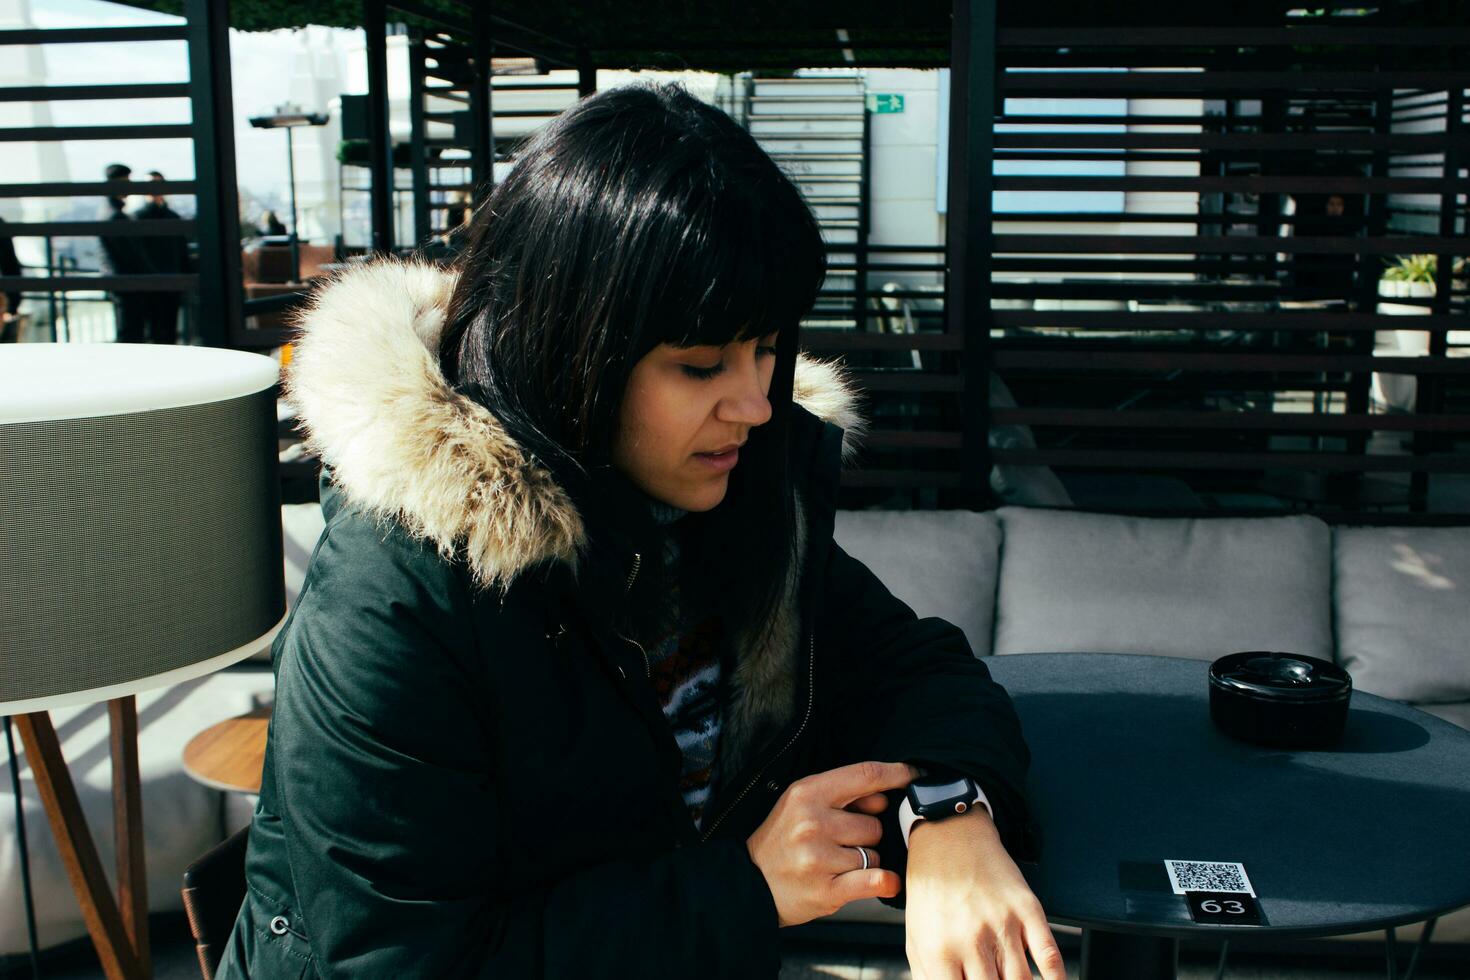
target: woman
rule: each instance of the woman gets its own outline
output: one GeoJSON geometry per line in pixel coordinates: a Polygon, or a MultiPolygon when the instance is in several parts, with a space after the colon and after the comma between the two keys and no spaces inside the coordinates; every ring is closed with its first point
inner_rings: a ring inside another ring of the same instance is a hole
{"type": "Polygon", "coordinates": [[[797,357],[797,329],[826,271],[820,232],[795,188],[739,126],[677,88],[634,86],[587,97],[541,132],[476,217],[466,253],[453,271],[384,260],[348,273],[323,290],[304,319],[286,384],[324,469],[325,528],[293,615],[274,646],[277,698],[247,862],[248,889],[221,976],[773,977],[779,969],[779,930],[871,896],[900,904],[906,866],[909,954],[920,977],[1028,977],[1027,948],[1050,980],[1064,976],[1041,910],[1006,851],[1033,848],[1021,786],[1028,757],[1010,702],[952,624],[916,616],[831,540],[839,469],[860,428],[851,393],[832,367],[797,357]],[[894,805],[920,767],[974,778],[989,801],[962,817],[915,824],[907,851],[894,805]]]}

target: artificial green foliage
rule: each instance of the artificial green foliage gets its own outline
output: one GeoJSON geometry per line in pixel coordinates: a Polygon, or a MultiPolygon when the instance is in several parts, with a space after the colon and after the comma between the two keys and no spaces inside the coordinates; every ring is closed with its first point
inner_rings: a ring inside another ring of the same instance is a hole
{"type": "Polygon", "coordinates": [[[1436,279],[1437,263],[1436,256],[1431,254],[1415,254],[1396,257],[1381,276],[1382,280],[1421,283],[1434,283],[1436,279]]]}
{"type": "MultiPolygon", "coordinates": [[[[1381,277],[1382,280],[1434,284],[1437,280],[1438,265],[1436,254],[1414,254],[1403,256],[1398,256],[1388,261],[1388,266],[1381,277]]],[[[1470,269],[1470,258],[1460,257],[1452,263],[1452,272],[1456,280],[1456,289],[1464,288],[1459,284],[1459,278],[1465,275],[1470,269]]]]}

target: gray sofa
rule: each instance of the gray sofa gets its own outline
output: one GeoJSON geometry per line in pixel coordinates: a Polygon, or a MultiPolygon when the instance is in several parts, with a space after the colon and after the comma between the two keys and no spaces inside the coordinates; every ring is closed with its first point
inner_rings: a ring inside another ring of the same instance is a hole
{"type": "MultiPolygon", "coordinates": [[[[837,543],[864,563],[920,616],[942,616],[963,628],[977,656],[1080,651],[1169,655],[1211,660],[1228,652],[1251,649],[1286,650],[1337,661],[1350,672],[1358,689],[1409,703],[1470,729],[1470,528],[1335,527],[1308,516],[1231,519],[1139,518],[1005,506],[993,512],[841,512],[834,532],[837,543]]],[[[899,923],[902,915],[874,900],[845,906],[836,920],[899,923]]],[[[1436,942],[1470,943],[1469,908],[1440,920],[1433,935],[1436,942]]],[[[1418,936],[1420,926],[1399,930],[1402,938],[1418,936]]],[[[1340,938],[1375,940],[1381,933],[1340,938]]]]}
{"type": "MultiPolygon", "coordinates": [[[[1470,632],[1464,597],[1470,588],[1470,528],[1332,528],[1310,517],[1196,520],[1127,518],[1010,506],[995,512],[842,512],[837,519],[837,542],[865,563],[921,616],[938,615],[961,626],[979,657],[1038,651],[1086,651],[1166,654],[1211,659],[1231,650],[1284,649],[1338,660],[1351,671],[1359,689],[1409,702],[1470,728],[1470,655],[1462,636],[1470,632]]],[[[180,910],[179,881],[185,865],[249,818],[252,799],[204,788],[182,772],[181,749],[189,738],[212,723],[247,711],[272,695],[268,665],[259,662],[140,697],[140,736],[150,908],[180,910]]],[[[95,705],[52,713],[106,867],[112,866],[106,708],[95,705]]],[[[21,769],[41,941],[45,947],[86,934],[83,921],[25,768],[21,769]]],[[[282,508],[288,600],[295,598],[323,521],[313,503],[282,508]]],[[[0,896],[21,894],[7,764],[0,757],[0,896]]],[[[22,902],[0,901],[0,955],[27,948],[22,902]]],[[[901,914],[874,901],[847,905],[836,918],[848,922],[902,922],[901,914]]],[[[1435,941],[1470,943],[1470,913],[1461,912],[1440,922],[1435,941]]]]}

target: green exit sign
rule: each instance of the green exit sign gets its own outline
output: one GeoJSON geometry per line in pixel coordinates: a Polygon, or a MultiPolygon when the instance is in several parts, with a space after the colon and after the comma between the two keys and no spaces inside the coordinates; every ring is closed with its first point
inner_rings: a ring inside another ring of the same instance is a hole
{"type": "Polygon", "coordinates": [[[871,93],[866,96],[866,103],[868,111],[878,114],[903,113],[905,96],[901,94],[885,93],[871,93]]]}

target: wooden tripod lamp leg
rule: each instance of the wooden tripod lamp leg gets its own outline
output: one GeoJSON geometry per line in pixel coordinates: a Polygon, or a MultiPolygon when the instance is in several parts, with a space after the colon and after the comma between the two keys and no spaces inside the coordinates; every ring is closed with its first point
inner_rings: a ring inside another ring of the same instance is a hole
{"type": "Polygon", "coordinates": [[[105,875],[48,713],[39,712],[15,717],[32,772],[68,875],[78,899],[89,932],[108,980],[144,980],[146,974],[128,936],[119,908],[105,875]]]}
{"type": "Polygon", "coordinates": [[[141,805],[136,698],[129,696],[108,702],[110,722],[110,739],[117,880],[121,919],[142,970],[147,973],[151,959],[149,945],[147,888],[141,805]]]}

